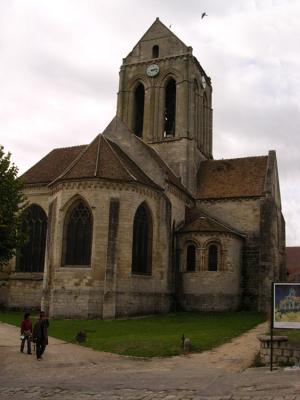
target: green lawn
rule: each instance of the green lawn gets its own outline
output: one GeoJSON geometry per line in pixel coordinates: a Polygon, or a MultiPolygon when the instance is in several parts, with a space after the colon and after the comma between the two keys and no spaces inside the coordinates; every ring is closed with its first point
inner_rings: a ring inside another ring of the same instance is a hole
{"type": "MultiPolygon", "coordinates": [[[[265,319],[263,314],[242,312],[236,313],[209,313],[182,312],[164,315],[158,315],[133,319],[104,321],[100,320],[50,320],[49,335],[70,342],[75,342],[74,338],[77,332],[84,330],[87,334],[87,340],[84,345],[98,350],[139,357],[174,356],[182,353],[181,344],[182,333],[191,340],[194,352],[199,352],[210,349],[231,339],[254,327],[265,319]]],[[[22,313],[12,312],[0,312],[0,321],[19,326],[22,318],[22,313]]]]}

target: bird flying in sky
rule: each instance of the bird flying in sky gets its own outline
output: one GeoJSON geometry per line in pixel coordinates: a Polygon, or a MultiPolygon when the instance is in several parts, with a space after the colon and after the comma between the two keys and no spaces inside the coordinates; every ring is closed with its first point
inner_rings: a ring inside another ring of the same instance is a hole
{"type": "Polygon", "coordinates": [[[203,12],[201,16],[201,20],[202,19],[206,16],[207,16],[206,12],[203,12]]]}

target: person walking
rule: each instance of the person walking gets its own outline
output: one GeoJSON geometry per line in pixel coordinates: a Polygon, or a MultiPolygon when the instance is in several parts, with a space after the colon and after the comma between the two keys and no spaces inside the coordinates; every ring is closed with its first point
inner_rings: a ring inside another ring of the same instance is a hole
{"type": "Polygon", "coordinates": [[[48,332],[49,322],[44,311],[41,311],[40,314],[39,319],[35,324],[33,330],[33,340],[36,345],[36,354],[37,360],[41,360],[46,347],[48,344],[48,332]]]}
{"type": "Polygon", "coordinates": [[[27,354],[32,354],[31,350],[32,330],[32,323],[30,319],[30,312],[29,314],[28,312],[24,314],[24,318],[22,322],[21,323],[21,343],[20,352],[22,352],[23,354],[24,350],[25,343],[27,340],[27,354]]]}

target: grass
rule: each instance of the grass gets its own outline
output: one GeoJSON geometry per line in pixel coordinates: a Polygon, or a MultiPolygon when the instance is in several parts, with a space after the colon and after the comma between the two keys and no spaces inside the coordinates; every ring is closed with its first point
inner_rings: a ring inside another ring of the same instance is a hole
{"type": "MultiPolygon", "coordinates": [[[[153,357],[157,356],[164,357],[182,354],[181,339],[182,334],[191,339],[193,352],[199,352],[213,348],[226,342],[250,329],[264,321],[264,314],[243,312],[235,313],[209,313],[181,312],[164,315],[158,315],[132,319],[102,321],[104,320],[72,320],[50,319],[49,335],[70,342],[75,342],[74,336],[82,329],[87,333],[87,340],[84,345],[97,350],[139,357],[153,357]]],[[[0,321],[19,326],[22,319],[22,313],[14,312],[0,312],[0,321]]]]}

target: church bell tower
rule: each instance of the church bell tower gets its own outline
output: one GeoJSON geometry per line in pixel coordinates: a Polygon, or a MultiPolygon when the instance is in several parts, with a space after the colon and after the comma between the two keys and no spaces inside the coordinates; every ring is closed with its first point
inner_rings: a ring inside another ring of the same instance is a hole
{"type": "Polygon", "coordinates": [[[182,183],[193,193],[196,189],[196,178],[198,169],[202,160],[212,158],[212,88],[210,79],[192,53],[192,48],[187,46],[179,39],[157,18],[133,49],[123,61],[120,72],[117,112],[118,117],[131,129],[134,134],[157,150],[161,157],[173,170],[177,176],[181,177],[182,183]]]}

